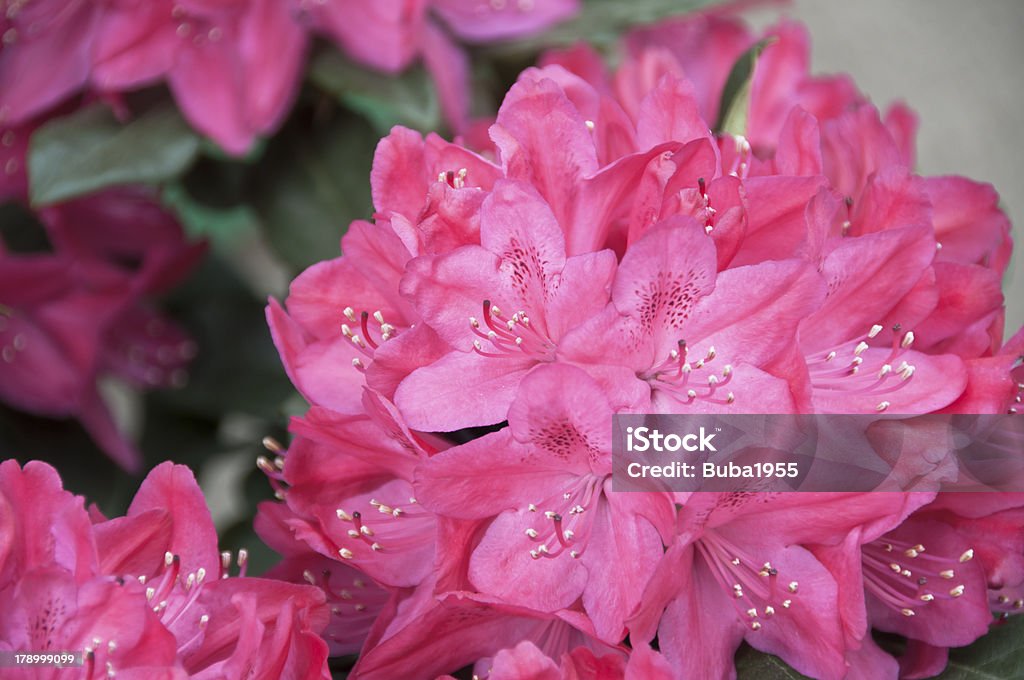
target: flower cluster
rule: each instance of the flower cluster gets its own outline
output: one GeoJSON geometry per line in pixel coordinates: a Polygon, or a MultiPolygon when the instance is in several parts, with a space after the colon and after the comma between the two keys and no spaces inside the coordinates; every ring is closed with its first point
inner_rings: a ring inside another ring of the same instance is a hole
{"type": "Polygon", "coordinates": [[[53,250],[27,253],[10,251],[0,238],[0,400],[24,411],[47,417],[77,417],[96,443],[125,469],[138,470],[142,456],[118,428],[97,386],[103,376],[113,376],[139,389],[180,386],[187,380],[186,367],[198,349],[183,329],[152,305],[152,298],[168,291],[188,274],[203,254],[204,244],[188,242],[179,223],[158,204],[155,192],[138,187],[110,190],[43,209],[38,214],[53,250]]]}
{"type": "MultiPolygon", "coordinates": [[[[84,668],[76,677],[141,678],[293,678],[307,680],[330,677],[325,666],[327,649],[320,635],[329,617],[322,593],[313,587],[245,576],[247,554],[218,553],[216,534],[201,493],[189,469],[166,463],[154,469],[142,484],[125,516],[107,520],[94,506],[86,510],[81,499],[64,490],[56,471],[42,463],[0,463],[0,595],[5,607],[0,622],[0,651],[81,652],[84,668]]],[[[4,677],[67,678],[68,669],[6,668],[4,677]]]]}
{"type": "Polygon", "coordinates": [[[214,139],[231,154],[244,154],[257,136],[273,131],[285,116],[299,85],[311,31],[327,33],[352,58],[376,68],[395,73],[421,55],[434,77],[451,123],[460,127],[468,110],[469,63],[448,33],[474,43],[532,33],[575,13],[578,0],[432,0],[392,0],[374,3],[346,0],[5,0],[0,18],[0,128],[23,124],[80,91],[90,90],[107,97],[165,81],[184,114],[196,128],[214,139]]]}
{"type": "Polygon", "coordinates": [[[319,585],[333,604],[328,643],[335,654],[361,652],[352,678],[431,677],[469,666],[486,678],[730,677],[736,648],[744,641],[817,678],[925,676],[944,667],[946,650],[981,637],[999,614],[1024,608],[1024,498],[1010,493],[968,498],[926,494],[611,493],[611,417],[612,413],[1012,413],[1021,399],[1023,333],[1003,345],[1002,276],[1010,253],[1009,224],[991,187],[959,177],[920,178],[911,171],[915,116],[899,105],[882,117],[846,77],[810,77],[806,33],[794,23],[772,29],[749,88],[745,133],[714,131],[730,70],[757,39],[731,17],[711,15],[670,22],[629,35],[614,74],[586,46],[549,54],[510,89],[489,132],[490,144],[475,150],[396,127],[378,146],[371,179],[375,222],[353,222],[342,242],[344,256],[314,265],[294,281],[284,306],[271,299],[267,318],[289,377],[313,407],[292,423],[293,442],[260,461],[281,501],[262,505],[256,528],[287,557],[280,574],[319,585]],[[910,640],[900,661],[876,646],[871,629],[899,633],[910,640]]]}

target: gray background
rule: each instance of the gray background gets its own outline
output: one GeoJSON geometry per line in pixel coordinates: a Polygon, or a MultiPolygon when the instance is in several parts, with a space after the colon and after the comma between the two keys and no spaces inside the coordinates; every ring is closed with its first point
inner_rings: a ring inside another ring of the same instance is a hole
{"type": "MultiPolygon", "coordinates": [[[[1002,196],[1003,206],[1014,223],[1014,233],[1018,246],[1003,288],[1007,297],[1007,336],[1024,323],[1024,215],[1024,65],[1024,0],[796,0],[780,13],[807,23],[812,39],[812,69],[818,73],[849,72],[862,90],[882,109],[895,99],[907,102],[920,116],[917,171],[924,175],[957,174],[993,184],[1002,196]]],[[[764,27],[779,18],[779,10],[762,10],[749,15],[754,24],[764,27]]]]}

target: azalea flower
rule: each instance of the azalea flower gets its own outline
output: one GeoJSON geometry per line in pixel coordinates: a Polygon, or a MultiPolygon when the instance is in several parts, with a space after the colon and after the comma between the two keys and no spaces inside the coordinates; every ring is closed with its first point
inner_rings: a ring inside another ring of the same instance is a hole
{"type": "Polygon", "coordinates": [[[611,449],[608,426],[613,411],[635,401],[639,390],[606,393],[579,368],[554,365],[538,368],[527,377],[509,413],[509,427],[432,457],[417,473],[417,492],[425,507],[444,516],[465,519],[494,518],[482,535],[468,563],[468,578],[477,589],[509,603],[549,611],[567,608],[580,598],[600,638],[613,643],[621,640],[625,615],[636,605],[639,592],[662,553],[662,539],[671,533],[672,503],[668,494],[616,494],[611,492],[611,449]]]}
{"type": "Polygon", "coordinates": [[[454,43],[456,38],[469,43],[487,43],[536,33],[573,15],[579,8],[579,0],[520,0],[488,2],[484,0],[389,0],[368,5],[357,0],[293,0],[292,4],[314,29],[327,35],[351,58],[375,69],[394,74],[406,69],[417,57],[421,57],[434,80],[445,116],[456,131],[463,129],[468,122],[470,91],[469,57],[454,43]]]}
{"type": "Polygon", "coordinates": [[[810,549],[813,544],[843,546],[842,553],[849,552],[848,536],[859,542],[863,533],[898,524],[911,507],[928,499],[900,494],[836,494],[696,493],[688,498],[678,517],[678,535],[648,585],[643,604],[630,624],[631,633],[643,640],[650,640],[657,629],[659,643],[679,678],[702,673],[715,677],[728,677],[736,648],[742,639],[758,649],[780,656],[800,672],[822,678],[845,677],[847,649],[860,643],[848,641],[840,614],[845,604],[835,576],[810,549]],[[813,512],[814,523],[803,520],[813,512]]]}
{"type": "Polygon", "coordinates": [[[919,178],[911,170],[916,119],[904,106],[880,114],[846,77],[810,77],[806,34],[794,23],[771,28],[753,77],[745,133],[714,131],[726,78],[738,58],[759,39],[725,12],[639,29],[625,40],[623,62],[611,73],[593,50],[580,46],[548,54],[511,87],[485,140],[471,149],[396,127],[379,145],[371,178],[375,221],[354,223],[339,258],[316,265],[294,281],[285,309],[272,300],[267,313],[285,368],[312,408],[291,427],[297,438],[279,460],[262,463],[282,501],[263,510],[287,556],[299,550],[278,535],[373,578],[392,598],[365,635],[354,677],[385,677],[413,669],[450,674],[471,663],[478,674],[586,677],[605,657],[590,645],[550,648],[551,631],[533,628],[495,641],[490,625],[516,612],[548,620],[572,613],[572,627],[609,646],[629,641],[629,660],[606,667],[610,677],[730,677],[741,640],[815,677],[891,677],[941,668],[947,646],[966,644],[986,631],[990,608],[1010,612],[1019,592],[1020,514],[1003,494],[984,512],[947,509],[933,492],[871,494],[617,493],[610,488],[611,416],[616,413],[831,413],[848,414],[1003,413],[1020,399],[1020,335],[1003,345],[1001,277],[1009,245],[1007,223],[990,188],[962,178],[919,178]],[[898,661],[872,642],[872,628],[908,636],[908,655],[898,661]],[[391,519],[411,487],[417,530],[401,531],[391,519]],[[363,531],[367,502],[385,519],[363,531]],[[425,631],[452,628],[452,636],[425,641],[425,631]]]}
{"type": "Polygon", "coordinates": [[[515,678],[518,664],[549,673],[555,668],[556,678],[622,678],[625,650],[597,641],[588,620],[577,611],[538,612],[469,593],[434,597],[432,581],[404,596],[398,597],[391,611],[382,617],[371,641],[351,673],[353,677],[373,680],[392,677],[408,668],[414,668],[426,677],[439,677],[444,673],[469,665],[480,678],[515,678]]]}
{"type": "MultiPolygon", "coordinates": [[[[316,588],[245,576],[246,556],[243,550],[237,555],[238,575],[231,575],[232,554],[217,552],[216,535],[201,492],[187,468],[166,463],[153,470],[142,484],[125,517],[106,519],[94,509],[87,512],[81,499],[63,490],[57,473],[45,464],[30,462],[23,469],[13,460],[0,464],[0,503],[5,521],[0,539],[0,593],[10,606],[0,618],[0,648],[7,650],[68,650],[82,653],[88,677],[95,673],[131,677],[183,678],[188,677],[327,678],[326,646],[318,635],[327,621],[323,595],[316,588]]],[[[63,671],[51,668],[48,677],[58,677],[63,671]]]]}
{"type": "Polygon", "coordinates": [[[100,14],[100,3],[83,0],[32,0],[11,0],[4,4],[4,11],[0,18],[0,128],[16,127],[43,113],[83,87],[88,81],[95,30],[100,14]]]}
{"type": "Polygon", "coordinates": [[[435,517],[420,507],[412,486],[413,473],[420,460],[448,446],[445,442],[411,432],[397,417],[397,412],[378,396],[366,393],[367,415],[342,416],[318,407],[293,423],[292,430],[299,435],[287,450],[279,449],[277,463],[260,462],[289,510],[276,515],[278,523],[318,553],[343,564],[352,565],[379,583],[395,587],[416,587],[429,575],[435,554],[435,517]]]}
{"type": "Polygon", "coordinates": [[[117,427],[98,390],[97,380],[109,374],[140,388],[181,386],[187,379],[186,367],[198,349],[184,331],[150,305],[149,299],[168,290],[189,272],[203,252],[204,245],[187,243],[179,224],[155,203],[147,190],[117,189],[48,208],[40,214],[55,250],[45,254],[16,254],[0,249],[3,262],[0,292],[0,398],[19,409],[51,417],[77,417],[98,445],[123,467],[136,470],[142,457],[117,427]]]}
{"type": "Polygon", "coordinates": [[[273,0],[230,0],[226,2],[112,0],[106,3],[96,30],[91,80],[97,90],[119,92],[166,80],[182,112],[197,129],[213,138],[228,152],[240,156],[250,148],[256,137],[273,131],[284,118],[297,91],[308,42],[304,30],[293,21],[286,3],[273,0]]]}

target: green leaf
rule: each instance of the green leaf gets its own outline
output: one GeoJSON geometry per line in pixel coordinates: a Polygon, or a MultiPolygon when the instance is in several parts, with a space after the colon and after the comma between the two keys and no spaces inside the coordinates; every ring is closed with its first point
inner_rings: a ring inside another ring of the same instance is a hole
{"type": "Polygon", "coordinates": [[[806,677],[794,670],[779,658],[756,650],[744,643],[737,652],[735,659],[738,680],[810,680],[806,677]]]}
{"type": "Polygon", "coordinates": [[[330,94],[348,108],[365,116],[380,135],[386,135],[394,125],[401,125],[425,132],[439,129],[441,125],[440,107],[436,92],[425,69],[417,65],[396,76],[389,76],[358,66],[334,51],[321,51],[313,58],[308,75],[313,83],[330,94]]]}
{"type": "Polygon", "coordinates": [[[255,228],[257,219],[252,210],[242,204],[224,208],[211,206],[198,201],[182,184],[174,183],[165,188],[161,198],[165,205],[173,211],[190,235],[202,238],[209,238],[217,243],[229,246],[236,240],[239,235],[244,234],[255,228]]]}
{"type": "MultiPolygon", "coordinates": [[[[1015,616],[991,628],[987,634],[969,646],[950,650],[948,667],[934,680],[1019,680],[1024,677],[1024,616],[1015,616]]],[[[777,657],[762,653],[744,644],[736,654],[735,660],[738,680],[805,680],[804,676],[792,669],[777,657]]],[[[901,637],[884,634],[876,638],[885,650],[894,655],[900,654],[905,646],[901,637]]]]}
{"type": "Polygon", "coordinates": [[[971,645],[951,650],[947,669],[939,676],[939,680],[1018,680],[1024,676],[1024,616],[1015,616],[1002,623],[991,628],[987,634],[971,645]]]}
{"type": "Polygon", "coordinates": [[[250,197],[273,250],[296,271],[323,260],[338,256],[340,239],[353,219],[369,218],[372,214],[369,177],[377,136],[362,118],[344,114],[330,121],[296,124],[275,140],[268,152],[267,162],[262,164],[251,188],[250,197]]]}
{"type": "Polygon", "coordinates": [[[720,102],[719,118],[714,128],[715,132],[746,136],[750,102],[751,86],[757,60],[766,47],[777,40],[773,37],[761,40],[745,52],[733,66],[727,79],[720,102]]]}
{"type": "Polygon", "coordinates": [[[47,123],[32,135],[28,157],[31,202],[38,207],[63,201],[110,186],[131,183],[157,184],[179,176],[193,162],[199,152],[199,138],[173,109],[155,109],[122,126],[103,106],[96,105],[47,123]]]}
{"type": "Polygon", "coordinates": [[[683,14],[712,4],[715,0],[633,0],[626,2],[619,0],[588,0],[583,2],[580,12],[571,20],[558,24],[550,29],[534,36],[497,44],[487,50],[504,56],[538,51],[550,47],[572,45],[584,37],[588,43],[605,47],[615,44],[620,38],[623,32],[634,26],[655,22],[669,16],[683,14]]]}

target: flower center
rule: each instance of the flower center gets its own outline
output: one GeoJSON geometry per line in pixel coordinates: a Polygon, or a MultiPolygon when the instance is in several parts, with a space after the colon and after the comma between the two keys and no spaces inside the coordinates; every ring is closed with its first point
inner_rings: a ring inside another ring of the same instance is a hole
{"type": "Polygon", "coordinates": [[[321,589],[326,595],[332,616],[332,620],[325,632],[326,636],[337,642],[351,642],[354,632],[367,632],[390,596],[388,592],[365,579],[359,572],[343,567],[334,570],[324,569],[317,575],[308,569],[303,572],[303,577],[308,583],[321,589]]]}
{"type": "MultiPolygon", "coordinates": [[[[364,500],[352,500],[349,509],[336,508],[339,530],[331,529],[331,537],[344,537],[339,541],[335,541],[337,554],[344,560],[369,559],[373,554],[382,552],[395,553],[421,550],[433,540],[433,516],[421,508],[414,497],[408,496],[407,501],[397,502],[387,499],[382,501],[375,497],[364,500]]],[[[382,497],[397,495],[398,490],[412,491],[406,482],[396,481],[391,483],[390,488],[381,489],[382,497]]]]}
{"type": "Polygon", "coordinates": [[[696,543],[697,554],[701,556],[718,585],[728,594],[740,619],[754,631],[760,630],[765,622],[776,614],[778,606],[788,610],[793,605],[793,597],[798,593],[799,585],[795,579],[784,584],[780,581],[779,572],[770,562],[757,560],[714,531],[707,531],[696,543]]]}
{"type": "Polygon", "coordinates": [[[880,325],[874,325],[865,335],[815,353],[807,359],[813,389],[879,396],[875,411],[884,412],[891,404],[884,397],[906,386],[913,377],[916,370],[915,366],[902,359],[914,342],[914,334],[910,331],[900,336],[901,327],[898,323],[893,329],[893,342],[888,352],[869,344],[884,328],[880,325]]]}
{"type": "Polygon", "coordinates": [[[970,548],[957,557],[929,553],[923,544],[895,540],[890,537],[883,537],[864,546],[862,550],[862,560],[866,589],[884,604],[908,617],[915,616],[918,608],[938,599],[943,600],[958,598],[963,594],[965,586],[957,581],[956,570],[957,565],[971,560],[975,554],[970,548]]]}
{"type": "Polygon", "coordinates": [[[593,526],[593,510],[601,495],[604,476],[585,475],[578,478],[575,483],[558,496],[546,499],[539,504],[528,504],[527,525],[524,532],[530,542],[529,553],[533,559],[553,558],[567,552],[574,560],[580,558],[585,551],[593,526]],[[547,509],[538,510],[539,506],[547,509]]]}
{"type": "Polygon", "coordinates": [[[679,340],[677,349],[673,349],[664,360],[638,376],[647,381],[655,388],[673,396],[678,402],[688,405],[698,400],[721,405],[731,405],[735,400],[734,392],[723,389],[733,380],[733,369],[730,363],[723,365],[720,376],[710,365],[717,357],[714,346],[709,347],[704,357],[694,362],[689,361],[689,350],[685,340],[679,340]]]}
{"type": "MultiPolygon", "coordinates": [[[[346,321],[341,324],[341,332],[368,360],[372,360],[375,350],[382,344],[398,334],[398,329],[393,325],[387,322],[383,314],[379,309],[371,314],[367,311],[361,311],[358,316],[353,308],[346,306],[343,311],[346,321]]],[[[355,357],[352,361],[353,368],[361,372],[365,372],[366,364],[361,358],[355,357]]]]}
{"type": "Polygon", "coordinates": [[[511,318],[505,318],[503,312],[489,300],[484,300],[482,321],[476,317],[470,317],[469,324],[472,331],[477,338],[473,341],[474,351],[479,355],[490,358],[528,357],[540,361],[554,361],[557,348],[556,343],[534,325],[526,311],[522,310],[515,312],[511,318]]]}

